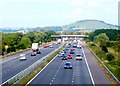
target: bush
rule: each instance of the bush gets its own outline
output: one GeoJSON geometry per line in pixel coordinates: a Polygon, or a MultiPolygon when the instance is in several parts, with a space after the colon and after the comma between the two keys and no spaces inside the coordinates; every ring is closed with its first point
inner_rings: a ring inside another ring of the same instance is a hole
{"type": "Polygon", "coordinates": [[[91,44],[91,46],[95,46],[95,44],[91,44]]]}
{"type": "Polygon", "coordinates": [[[103,51],[108,53],[108,50],[106,46],[103,46],[101,47],[103,51]]]}
{"type": "Polygon", "coordinates": [[[112,61],[114,58],[115,57],[111,54],[107,54],[107,59],[108,61],[112,61]]]}

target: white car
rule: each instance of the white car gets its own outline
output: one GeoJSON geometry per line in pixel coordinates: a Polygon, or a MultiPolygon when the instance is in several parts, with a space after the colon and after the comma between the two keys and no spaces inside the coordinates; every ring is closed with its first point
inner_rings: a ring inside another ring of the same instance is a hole
{"type": "Polygon", "coordinates": [[[63,50],[61,53],[63,56],[65,54],[63,50]]]}
{"type": "Polygon", "coordinates": [[[82,60],[82,54],[76,54],[76,60],[82,60]]]}
{"type": "Polygon", "coordinates": [[[20,60],[26,60],[26,58],[25,54],[20,54],[20,60]]]}
{"type": "Polygon", "coordinates": [[[51,45],[48,47],[53,48],[53,46],[51,45]]]}
{"type": "Polygon", "coordinates": [[[81,48],[83,47],[79,44],[78,43],[77,48],[81,48]]]}

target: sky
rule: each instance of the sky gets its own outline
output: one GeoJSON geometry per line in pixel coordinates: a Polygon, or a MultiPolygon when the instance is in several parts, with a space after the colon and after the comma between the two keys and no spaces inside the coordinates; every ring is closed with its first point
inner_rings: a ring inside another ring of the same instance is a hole
{"type": "Polygon", "coordinates": [[[97,20],[101,20],[107,23],[118,25],[118,1],[120,0],[0,0],[0,27],[35,27],[54,26],[59,26],[69,24],[77,21],[84,20],[93,19],[97,20]]]}

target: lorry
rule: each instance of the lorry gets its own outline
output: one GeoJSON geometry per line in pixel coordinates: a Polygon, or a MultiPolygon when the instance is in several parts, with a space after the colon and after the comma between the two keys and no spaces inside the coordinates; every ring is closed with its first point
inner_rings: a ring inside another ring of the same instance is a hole
{"type": "Polygon", "coordinates": [[[34,52],[39,50],[39,48],[38,43],[32,43],[32,49],[34,52]]]}
{"type": "Polygon", "coordinates": [[[59,45],[61,43],[61,39],[58,39],[57,42],[59,45]]]}

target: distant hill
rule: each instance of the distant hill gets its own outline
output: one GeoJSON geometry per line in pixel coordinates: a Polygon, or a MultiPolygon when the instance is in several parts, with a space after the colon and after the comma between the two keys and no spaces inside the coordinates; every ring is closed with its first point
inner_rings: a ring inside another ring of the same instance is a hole
{"type": "Polygon", "coordinates": [[[23,27],[18,28],[14,29],[16,28],[0,28],[0,32],[8,33],[20,31],[21,29],[25,29],[27,32],[34,31],[47,30],[45,31],[51,30],[57,32],[62,32],[60,31],[69,32],[84,31],[94,31],[98,29],[118,29],[118,27],[119,26],[110,24],[103,22],[105,21],[93,20],[80,20],[82,21],[78,21],[67,25],[61,26],[52,26],[42,27],[28,28],[21,28],[23,27]]]}
{"type": "Polygon", "coordinates": [[[64,29],[62,30],[66,32],[67,31],[78,31],[78,29],[83,29],[85,31],[93,31],[99,29],[118,29],[118,27],[119,26],[110,24],[103,22],[105,21],[93,20],[81,20],[83,21],[78,21],[74,23],[68,25],[64,25],[62,28],[64,29]]]}

